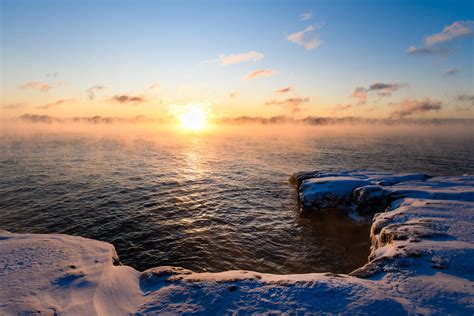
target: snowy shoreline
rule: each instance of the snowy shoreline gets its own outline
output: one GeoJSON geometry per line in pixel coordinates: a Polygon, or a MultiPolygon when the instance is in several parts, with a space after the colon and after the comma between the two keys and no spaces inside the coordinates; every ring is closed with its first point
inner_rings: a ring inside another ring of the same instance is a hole
{"type": "Polygon", "coordinates": [[[396,174],[369,172],[350,172],[328,173],[296,173],[291,180],[297,184],[302,205],[312,211],[325,212],[334,207],[346,207],[349,215],[371,216],[375,213],[370,236],[372,243],[370,259],[367,264],[348,275],[321,273],[278,275],[239,270],[216,273],[197,273],[177,267],[159,267],[140,272],[130,267],[120,265],[114,247],[107,243],[80,237],[54,234],[15,234],[0,230],[0,315],[32,314],[49,315],[61,314],[74,315],[116,315],[166,313],[222,314],[227,313],[333,313],[352,314],[356,313],[413,314],[474,314],[474,176],[450,177],[430,177],[420,174],[396,174]]]}

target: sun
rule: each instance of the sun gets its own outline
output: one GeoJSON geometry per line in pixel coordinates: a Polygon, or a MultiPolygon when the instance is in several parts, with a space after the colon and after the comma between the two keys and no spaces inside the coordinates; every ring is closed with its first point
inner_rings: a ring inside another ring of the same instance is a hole
{"type": "Polygon", "coordinates": [[[195,131],[199,131],[203,130],[206,126],[207,122],[207,114],[205,110],[198,105],[189,105],[178,117],[181,127],[186,130],[195,131]]]}

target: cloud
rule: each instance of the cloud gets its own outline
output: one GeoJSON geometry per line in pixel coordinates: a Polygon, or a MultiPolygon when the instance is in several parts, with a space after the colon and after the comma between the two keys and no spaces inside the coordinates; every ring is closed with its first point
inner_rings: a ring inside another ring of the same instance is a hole
{"type": "Polygon", "coordinates": [[[231,98],[235,98],[239,96],[241,94],[238,92],[231,92],[227,95],[231,98]]]}
{"type": "Polygon", "coordinates": [[[307,38],[308,34],[313,32],[316,28],[314,25],[311,25],[307,27],[302,31],[293,33],[287,36],[287,40],[301,46],[303,46],[306,50],[310,50],[318,48],[321,44],[322,43],[318,37],[316,36],[310,37],[312,38],[307,38]]]}
{"type": "Polygon", "coordinates": [[[443,77],[446,77],[453,76],[459,73],[460,71],[459,69],[455,68],[451,68],[444,72],[443,77]]]}
{"type": "Polygon", "coordinates": [[[377,92],[377,95],[381,97],[386,96],[391,96],[392,93],[396,91],[409,86],[408,84],[404,83],[375,83],[371,85],[370,85],[368,89],[368,91],[373,92],[377,92]]]}
{"type": "Polygon", "coordinates": [[[264,58],[264,54],[259,52],[253,51],[249,51],[249,52],[237,54],[233,54],[227,55],[222,54],[220,55],[218,60],[220,64],[224,66],[241,63],[243,62],[254,61],[258,61],[263,59],[264,58]]]}
{"type": "Polygon", "coordinates": [[[466,102],[474,102],[474,95],[463,94],[459,94],[457,97],[458,102],[459,101],[466,102]]]}
{"type": "Polygon", "coordinates": [[[391,113],[390,117],[393,118],[403,119],[407,116],[410,116],[416,114],[420,114],[425,113],[431,111],[438,111],[442,108],[442,104],[440,101],[436,101],[429,98],[425,98],[419,100],[411,99],[407,99],[397,104],[399,109],[391,113]]]}
{"type": "Polygon", "coordinates": [[[473,34],[474,25],[474,21],[455,21],[450,25],[443,28],[442,32],[430,35],[425,38],[425,44],[428,46],[432,46],[441,43],[453,40],[457,38],[468,36],[473,34]]]}
{"type": "Polygon", "coordinates": [[[474,95],[462,94],[460,94],[455,98],[464,105],[460,106],[458,106],[456,107],[457,111],[468,111],[474,107],[474,95]]]}
{"type": "Polygon", "coordinates": [[[274,71],[266,69],[259,69],[261,70],[257,70],[250,73],[244,78],[247,80],[251,80],[260,77],[268,76],[272,76],[276,73],[274,71]]]}
{"type": "Polygon", "coordinates": [[[36,90],[42,92],[47,92],[52,89],[52,87],[46,83],[35,81],[29,81],[31,82],[27,82],[19,86],[18,88],[24,90],[36,90]]]}
{"type": "Polygon", "coordinates": [[[447,55],[452,52],[452,49],[446,48],[432,47],[426,48],[428,47],[421,47],[411,46],[406,50],[407,54],[412,55],[447,55]]]}
{"type": "Polygon", "coordinates": [[[52,123],[58,121],[58,122],[62,120],[48,115],[41,115],[29,114],[25,114],[19,117],[19,118],[24,121],[31,123],[52,123]]]}
{"type": "Polygon", "coordinates": [[[45,77],[53,79],[56,79],[58,76],[58,72],[52,72],[54,73],[49,73],[45,74],[45,77]]]}
{"type": "Polygon", "coordinates": [[[371,84],[368,88],[362,87],[357,87],[352,94],[351,97],[358,99],[360,103],[364,103],[368,100],[369,93],[376,93],[380,97],[388,97],[392,95],[392,93],[409,86],[408,84],[404,83],[387,83],[378,82],[371,84]]]}
{"type": "MultiPolygon", "coordinates": [[[[308,116],[304,118],[298,119],[286,116],[262,117],[257,117],[241,116],[239,117],[225,117],[215,118],[217,123],[232,124],[260,124],[264,125],[283,124],[288,124],[318,126],[345,125],[363,125],[386,126],[409,125],[429,126],[457,125],[471,127],[474,123],[474,118],[469,118],[462,119],[456,118],[430,119],[425,118],[415,119],[405,118],[401,120],[396,118],[380,119],[357,117],[328,117],[308,116]]],[[[102,124],[106,125],[113,124],[140,124],[144,123],[161,124],[169,123],[167,119],[151,118],[141,115],[133,117],[108,117],[99,115],[84,117],[71,117],[67,118],[44,115],[29,114],[27,113],[17,118],[27,123],[52,123],[65,124],[82,123],[96,125],[102,124]]]]}
{"type": "Polygon", "coordinates": [[[349,109],[352,108],[352,104],[338,104],[333,107],[333,112],[344,111],[349,109]]]}
{"type": "Polygon", "coordinates": [[[305,21],[311,19],[312,17],[312,11],[310,10],[306,12],[305,12],[300,15],[300,19],[301,21],[305,21]]]}
{"type": "Polygon", "coordinates": [[[74,99],[60,99],[60,100],[40,106],[36,107],[39,109],[44,109],[44,110],[52,108],[62,104],[67,103],[73,100],[74,99]]]}
{"type": "Polygon", "coordinates": [[[355,98],[359,100],[359,102],[365,103],[366,102],[368,98],[367,91],[365,88],[361,87],[356,87],[356,88],[352,94],[351,97],[355,98]]]}
{"type": "Polygon", "coordinates": [[[411,55],[446,55],[453,51],[452,49],[444,47],[436,47],[438,44],[448,42],[453,40],[459,38],[472,35],[474,32],[474,21],[455,21],[450,25],[443,28],[442,32],[433,34],[425,37],[425,47],[410,46],[407,50],[407,53],[411,55]]]}
{"type": "Polygon", "coordinates": [[[2,105],[2,108],[5,109],[11,110],[16,109],[23,107],[27,105],[25,102],[17,102],[19,103],[14,103],[2,105]]]}
{"type": "Polygon", "coordinates": [[[48,115],[44,115],[28,114],[28,113],[19,117],[20,120],[30,123],[45,123],[49,124],[54,123],[66,124],[77,123],[100,124],[108,124],[127,123],[125,124],[133,123],[159,123],[164,121],[160,119],[150,119],[145,116],[141,115],[130,118],[116,117],[106,117],[98,115],[86,117],[82,117],[62,118],[57,117],[48,115]]]}
{"type": "Polygon", "coordinates": [[[132,103],[130,104],[141,103],[147,102],[145,98],[141,96],[121,95],[116,95],[111,97],[111,101],[123,104],[132,103]]]}
{"type": "Polygon", "coordinates": [[[279,94],[284,94],[289,93],[293,91],[293,88],[291,87],[288,87],[284,88],[276,90],[276,93],[279,94]]]}
{"type": "Polygon", "coordinates": [[[311,99],[308,97],[300,98],[302,97],[295,97],[293,98],[288,98],[284,100],[276,101],[278,100],[273,100],[265,102],[265,105],[277,105],[290,108],[291,112],[294,113],[301,111],[300,105],[304,103],[308,103],[311,99]]]}
{"type": "Polygon", "coordinates": [[[474,94],[459,94],[455,99],[462,103],[469,105],[466,107],[462,108],[465,112],[466,111],[471,108],[469,106],[474,106],[474,94]]]}
{"type": "Polygon", "coordinates": [[[160,89],[161,86],[160,83],[155,83],[151,84],[148,88],[150,90],[155,90],[160,89]]]}
{"type": "Polygon", "coordinates": [[[95,85],[86,90],[87,96],[88,94],[88,99],[91,100],[95,99],[97,92],[101,90],[106,89],[106,87],[101,85],[95,85]]]}

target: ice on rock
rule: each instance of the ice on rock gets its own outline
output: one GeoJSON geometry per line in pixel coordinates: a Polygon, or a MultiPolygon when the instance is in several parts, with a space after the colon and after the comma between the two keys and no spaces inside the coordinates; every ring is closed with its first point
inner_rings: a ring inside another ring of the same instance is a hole
{"type": "Polygon", "coordinates": [[[324,210],[338,207],[346,206],[350,204],[353,191],[357,188],[371,183],[369,181],[352,177],[340,176],[342,177],[320,177],[303,180],[300,186],[300,200],[304,207],[312,207],[319,210],[324,210]]]}

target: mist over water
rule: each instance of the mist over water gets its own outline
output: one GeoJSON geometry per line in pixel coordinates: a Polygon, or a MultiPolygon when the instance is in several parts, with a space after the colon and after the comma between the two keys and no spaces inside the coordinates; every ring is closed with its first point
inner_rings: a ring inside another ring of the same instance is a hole
{"type": "Polygon", "coordinates": [[[0,175],[0,228],[16,232],[47,233],[64,233],[99,239],[114,244],[122,262],[141,270],[160,265],[180,266],[197,271],[220,271],[232,269],[246,269],[270,273],[349,272],[365,263],[369,247],[368,223],[358,225],[336,218],[323,223],[298,216],[295,190],[287,181],[292,172],[307,170],[341,170],[364,169],[403,172],[423,172],[433,175],[457,175],[474,172],[474,151],[472,131],[467,128],[386,129],[379,127],[300,128],[276,126],[262,127],[227,127],[218,132],[194,134],[148,130],[138,132],[135,128],[115,126],[109,128],[95,127],[88,132],[71,127],[67,130],[42,127],[42,133],[36,133],[33,128],[4,131],[0,139],[0,175]]]}

